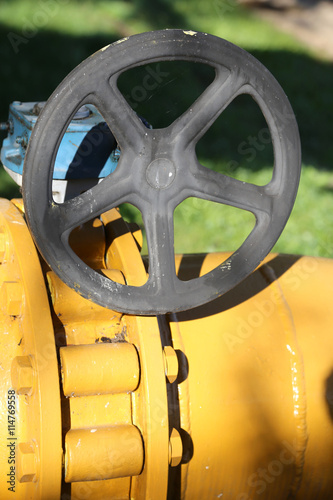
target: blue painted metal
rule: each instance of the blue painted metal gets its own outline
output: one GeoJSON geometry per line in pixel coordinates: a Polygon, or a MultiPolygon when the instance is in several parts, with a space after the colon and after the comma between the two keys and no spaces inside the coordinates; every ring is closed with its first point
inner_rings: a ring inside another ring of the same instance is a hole
{"type": "MultiPolygon", "coordinates": [[[[110,139],[110,132],[102,116],[94,106],[86,105],[83,109],[79,110],[71,122],[61,142],[56,158],[53,176],[54,179],[103,178],[115,170],[119,158],[120,152],[116,145],[111,152],[110,139]],[[103,156],[103,141],[108,143],[103,156]],[[92,156],[91,149],[95,149],[92,156]]],[[[9,109],[9,130],[7,138],[3,142],[1,153],[1,161],[6,168],[22,176],[26,148],[30,138],[32,130],[38,117],[38,113],[45,103],[31,102],[22,103],[14,100],[9,109]]]]}

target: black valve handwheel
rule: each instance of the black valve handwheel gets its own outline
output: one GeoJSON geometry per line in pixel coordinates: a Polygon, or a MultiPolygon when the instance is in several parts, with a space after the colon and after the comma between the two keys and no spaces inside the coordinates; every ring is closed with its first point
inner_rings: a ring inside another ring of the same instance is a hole
{"type": "Polygon", "coordinates": [[[236,285],[257,267],[274,245],[286,223],[294,203],[299,181],[301,157],[297,124],[291,107],[281,87],[266,68],[247,52],[224,40],[207,34],[174,30],[166,30],[136,35],[113,44],[101,50],[83,62],[65,78],[47,102],[34,128],[27,151],[23,177],[23,195],[27,219],[39,250],[52,269],[63,281],[82,295],[103,306],[127,313],[152,315],[189,309],[219,297],[236,285]],[[265,187],[243,182],[206,168],[199,164],[195,151],[195,145],[225,108],[240,94],[250,94],[260,107],[271,133],[275,160],[272,179],[265,187]],[[175,208],[188,197],[196,197],[228,205],[252,212],[256,219],[255,227],[239,249],[225,262],[204,276],[183,282],[176,276],[174,260],[173,215],[175,208]],[[78,258],[69,245],[69,234],[77,226],[125,202],[131,203],[141,211],[146,231],[149,257],[149,278],[143,286],[138,287],[118,284],[90,268],[78,258]],[[120,92],[116,84],[119,75],[131,68],[159,61],[182,60],[204,63],[215,68],[215,79],[190,108],[165,129],[147,129],[120,92]],[[95,105],[101,112],[121,148],[121,156],[116,170],[96,186],[80,195],[61,204],[55,203],[52,197],[52,179],[54,162],[61,139],[77,109],[87,103],[95,105]]]}

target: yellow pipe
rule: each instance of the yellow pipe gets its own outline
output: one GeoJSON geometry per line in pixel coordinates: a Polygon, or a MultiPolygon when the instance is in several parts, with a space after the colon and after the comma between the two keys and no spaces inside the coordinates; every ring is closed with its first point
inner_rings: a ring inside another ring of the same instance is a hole
{"type": "Polygon", "coordinates": [[[100,428],[77,429],[71,430],[67,433],[65,441],[65,481],[69,482],[90,481],[112,479],[139,475],[143,466],[143,448],[142,439],[139,431],[134,425],[121,425],[117,426],[100,428]]]}
{"type": "MultiPolygon", "coordinates": [[[[326,499],[332,497],[333,433],[333,342],[330,310],[331,306],[333,264],[329,260],[272,255],[249,277],[222,298],[190,311],[158,318],[128,316],[96,306],[71,291],[49,271],[48,275],[53,305],[53,332],[42,273],[22,216],[8,203],[0,203],[1,355],[1,392],[7,402],[7,413],[0,414],[1,436],[7,438],[14,427],[18,445],[4,438],[0,444],[1,498],[13,498],[13,493],[6,490],[6,473],[15,490],[16,499],[60,500],[61,474],[61,434],[66,435],[64,453],[65,479],[72,483],[66,500],[150,499],[212,500],[219,497],[237,500],[271,500],[291,498],[298,500],[326,499]],[[63,380],[62,416],[60,420],[60,400],[55,340],[60,346],[63,380]],[[8,424],[8,412],[16,411],[16,424],[8,424]],[[15,467],[11,470],[8,459],[16,459],[15,467]]],[[[147,276],[135,240],[114,211],[103,216],[104,229],[97,222],[98,241],[88,259],[98,269],[106,263],[115,275],[134,285],[140,285],[147,276]]],[[[223,253],[192,257],[176,256],[176,267],[183,280],[204,274],[227,258],[223,253]]],[[[88,245],[92,230],[81,228],[80,245],[88,245]]]]}
{"type": "Polygon", "coordinates": [[[105,343],[89,345],[66,346],[60,349],[61,371],[62,375],[63,391],[66,396],[87,396],[101,394],[107,394],[124,393],[134,391],[138,386],[140,374],[138,355],[134,345],[126,342],[119,343],[105,343]]]}
{"type": "MultiPolygon", "coordinates": [[[[332,498],[333,480],[329,471],[333,464],[333,405],[332,401],[333,341],[330,310],[333,293],[332,279],[333,261],[317,258],[271,255],[252,275],[225,296],[203,307],[171,316],[170,326],[173,346],[182,361],[179,370],[182,375],[178,382],[178,395],[180,423],[184,439],[186,463],[182,463],[178,478],[181,482],[181,499],[186,500],[229,498],[237,500],[286,499],[307,500],[332,498]]],[[[196,275],[203,273],[221,260],[221,255],[211,255],[196,262],[186,258],[188,270],[196,275]]]]}

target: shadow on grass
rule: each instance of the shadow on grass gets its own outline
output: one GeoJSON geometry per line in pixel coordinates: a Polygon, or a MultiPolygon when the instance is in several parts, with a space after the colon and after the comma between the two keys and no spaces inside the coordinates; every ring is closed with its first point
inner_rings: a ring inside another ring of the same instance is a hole
{"type": "Polygon", "coordinates": [[[321,61],[302,54],[297,54],[286,51],[256,51],[252,54],[259,59],[275,76],[289,98],[294,110],[300,131],[304,163],[313,165],[317,168],[328,170],[333,170],[333,148],[332,144],[333,132],[333,122],[332,118],[333,102],[332,81],[333,63],[321,61]]]}
{"type": "MultiPolygon", "coordinates": [[[[7,121],[9,103],[15,100],[26,101],[37,101],[46,100],[63,78],[78,64],[87,57],[105,45],[122,37],[120,33],[112,32],[107,36],[71,36],[48,31],[41,31],[25,43],[20,43],[17,55],[7,37],[11,29],[0,23],[0,58],[1,62],[0,95],[0,121],[7,121]]],[[[333,166],[333,122],[330,113],[333,108],[332,77],[332,64],[314,59],[304,54],[298,54],[286,51],[252,51],[253,55],[269,69],[280,83],[290,100],[297,118],[301,136],[304,163],[313,165],[317,168],[331,170],[333,166]]],[[[167,116],[168,120],[175,118],[178,107],[186,109],[210,80],[211,76],[201,65],[195,65],[195,70],[188,65],[177,65],[176,72],[159,70],[164,74],[169,73],[154,89],[151,93],[141,94],[141,98],[135,102],[137,112],[148,118],[151,123],[162,121],[167,116]]],[[[198,155],[216,161],[224,159],[238,162],[240,156],[244,162],[244,150],[240,151],[239,145],[263,127],[263,119],[260,113],[253,113],[253,103],[251,99],[238,98],[222,115],[216,124],[198,145],[198,155]]],[[[253,171],[267,165],[269,158],[269,148],[265,146],[261,154],[257,157],[255,162],[248,162],[244,165],[253,171]]],[[[176,25],[185,20],[176,18],[170,4],[159,0],[157,8],[163,10],[169,25],[176,25]]],[[[131,92],[129,85],[142,85],[143,77],[125,81],[123,94],[131,92]]],[[[153,20],[155,5],[150,11],[145,5],[147,0],[136,0],[138,11],[150,12],[153,20]]],[[[0,183],[0,196],[10,196],[8,185],[0,183]]],[[[164,21],[160,16],[161,21],[153,26],[161,28],[164,21]]],[[[1,131],[0,142],[7,135],[1,131]]]]}

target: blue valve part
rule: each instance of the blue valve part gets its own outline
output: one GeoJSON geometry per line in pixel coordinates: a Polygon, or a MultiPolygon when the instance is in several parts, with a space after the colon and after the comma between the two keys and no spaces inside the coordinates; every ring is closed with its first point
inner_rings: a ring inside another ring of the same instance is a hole
{"type": "MultiPolygon", "coordinates": [[[[56,158],[53,174],[53,180],[89,179],[87,178],[98,179],[105,177],[116,169],[120,153],[115,140],[110,130],[106,124],[102,116],[93,105],[85,105],[77,111],[69,125],[61,141],[56,158]]],[[[29,102],[23,103],[15,100],[9,107],[8,136],[3,142],[1,153],[1,161],[7,170],[22,177],[26,149],[34,126],[39,114],[45,103],[41,102],[29,102]]]]}

